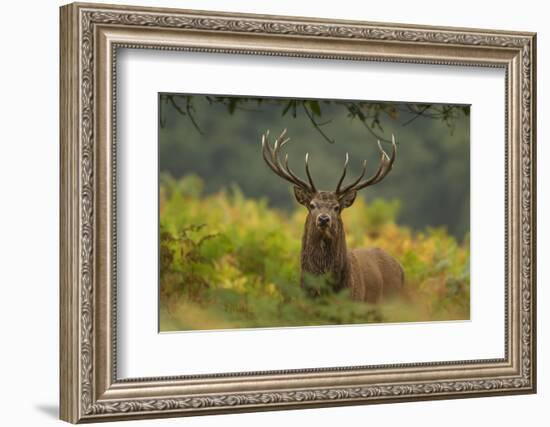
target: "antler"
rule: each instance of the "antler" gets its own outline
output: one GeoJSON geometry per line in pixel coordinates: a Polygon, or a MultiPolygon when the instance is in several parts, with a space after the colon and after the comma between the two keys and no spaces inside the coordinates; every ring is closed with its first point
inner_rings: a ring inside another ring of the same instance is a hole
{"type": "Polygon", "coordinates": [[[317,191],[312,179],[309,169],[308,161],[309,153],[306,153],[305,158],[305,168],[309,184],[297,176],[290,168],[288,164],[288,154],[285,154],[284,167],[279,157],[279,150],[291,139],[286,137],[287,129],[284,129],[280,136],[276,139],[272,148],[268,140],[269,136],[269,130],[264,134],[262,136],[262,155],[266,163],[275,174],[295,185],[314,193],[317,191]]]}
{"type": "Polygon", "coordinates": [[[342,189],[341,186],[346,175],[349,158],[348,154],[346,152],[346,158],[342,175],[337,184],[336,193],[340,196],[350,191],[357,191],[368,186],[373,185],[381,181],[390,171],[395,160],[397,149],[394,136],[392,133],[392,150],[391,157],[384,151],[379,140],[378,142],[378,146],[381,153],[381,158],[378,169],[373,176],[363,181],[361,181],[365,175],[367,163],[365,159],[363,162],[363,167],[360,176],[353,182],[342,189]]]}

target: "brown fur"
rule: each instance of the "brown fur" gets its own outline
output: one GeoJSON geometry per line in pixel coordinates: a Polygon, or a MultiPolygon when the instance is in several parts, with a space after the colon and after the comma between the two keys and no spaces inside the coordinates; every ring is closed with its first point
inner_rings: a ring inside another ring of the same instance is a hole
{"type": "Polygon", "coordinates": [[[385,298],[390,298],[397,295],[402,291],[404,282],[404,273],[400,264],[391,256],[380,248],[360,248],[352,251],[348,257],[348,261],[351,265],[350,269],[352,273],[349,277],[349,282],[346,286],[350,288],[352,298],[356,300],[372,303],[376,303],[385,298]]]}
{"type": "MultiPolygon", "coordinates": [[[[402,291],[404,280],[404,274],[401,264],[380,248],[360,248],[348,252],[346,245],[344,227],[339,213],[330,212],[330,208],[335,206],[337,199],[329,192],[321,192],[308,199],[309,214],[306,219],[302,240],[301,263],[302,272],[301,277],[301,286],[312,296],[321,295],[325,290],[339,291],[343,289],[349,289],[351,296],[354,300],[372,303],[378,303],[384,298],[395,296],[402,291]],[[330,226],[325,229],[317,226],[316,219],[320,214],[331,214],[330,226]],[[309,206],[310,202],[314,203],[314,209],[309,206]]],[[[304,204],[304,200],[297,193],[297,199],[304,204]]]]}

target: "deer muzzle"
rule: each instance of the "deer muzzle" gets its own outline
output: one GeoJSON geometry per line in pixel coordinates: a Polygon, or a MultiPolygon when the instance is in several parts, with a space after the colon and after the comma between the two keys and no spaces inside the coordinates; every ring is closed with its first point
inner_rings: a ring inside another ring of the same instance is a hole
{"type": "Polygon", "coordinates": [[[326,228],[330,227],[331,219],[329,215],[324,213],[318,215],[316,221],[318,227],[323,229],[326,228]]]}

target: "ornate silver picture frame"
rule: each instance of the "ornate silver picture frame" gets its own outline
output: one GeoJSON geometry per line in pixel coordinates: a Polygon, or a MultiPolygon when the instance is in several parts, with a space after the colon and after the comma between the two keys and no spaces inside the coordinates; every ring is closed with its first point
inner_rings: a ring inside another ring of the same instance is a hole
{"type": "Polygon", "coordinates": [[[72,4],[61,7],[60,122],[61,151],[60,288],[60,418],[71,423],[299,408],[530,393],[536,392],[536,181],[535,97],[536,89],[536,35],[529,33],[359,22],[87,4],[72,4]],[[351,366],[164,377],[120,379],[117,374],[117,315],[116,152],[116,71],[117,51],[122,48],[274,56],[455,66],[496,67],[506,72],[502,96],[505,100],[505,174],[502,178],[505,184],[505,254],[496,254],[505,258],[504,286],[504,358],[437,362],[351,366]]]}

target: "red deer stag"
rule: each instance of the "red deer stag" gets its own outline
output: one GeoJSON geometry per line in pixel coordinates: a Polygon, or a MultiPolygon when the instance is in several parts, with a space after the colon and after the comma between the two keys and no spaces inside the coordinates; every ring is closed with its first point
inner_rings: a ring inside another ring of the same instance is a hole
{"type": "Polygon", "coordinates": [[[351,206],[356,198],[357,191],[381,181],[390,172],[396,156],[396,144],[392,134],[392,150],[391,157],[387,155],[378,141],[381,157],[378,169],[372,177],[363,180],[366,172],[366,161],[364,161],[361,175],[350,184],[343,186],[349,159],[347,153],[343,170],[335,191],[319,191],[315,186],[309,170],[308,160],[309,154],[305,155],[305,169],[308,182],[298,177],[288,166],[288,153],[282,163],[279,154],[281,149],[290,139],[286,137],[286,128],[275,141],[272,147],[268,141],[269,131],[262,135],[262,155],[269,168],[277,175],[294,185],[294,192],[296,200],[308,209],[302,240],[301,257],[301,287],[312,296],[320,295],[324,287],[322,278],[334,292],[348,288],[354,300],[377,303],[384,297],[394,295],[402,289],[404,281],[403,269],[397,260],[379,248],[363,248],[347,251],[343,223],[341,217],[342,210],[351,206]]]}

